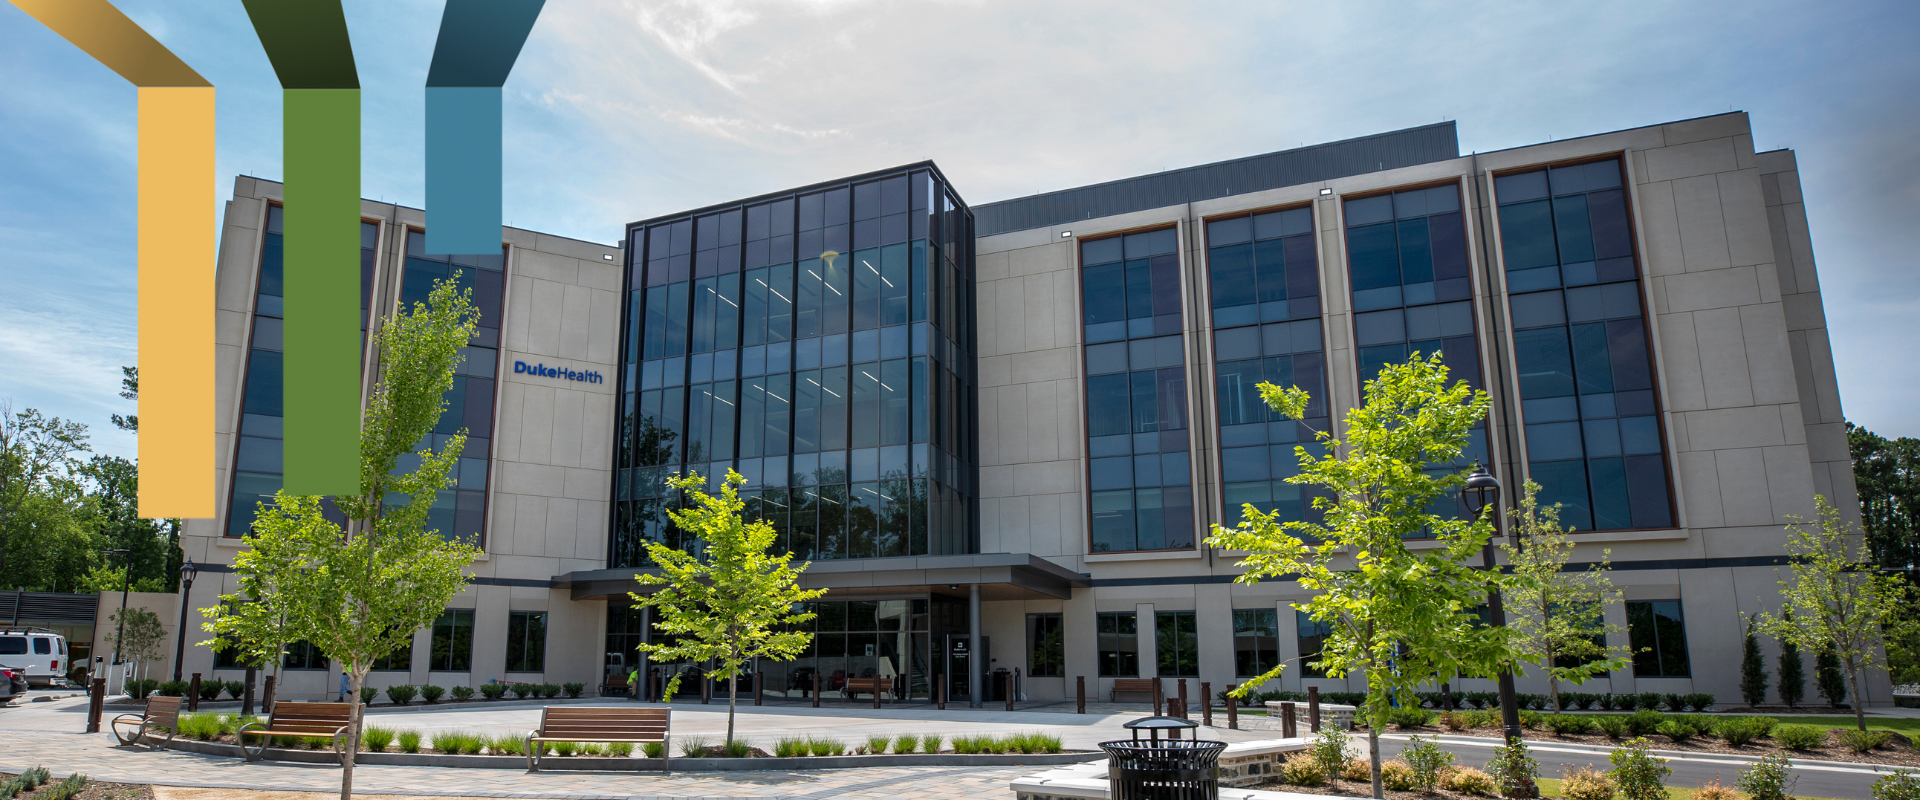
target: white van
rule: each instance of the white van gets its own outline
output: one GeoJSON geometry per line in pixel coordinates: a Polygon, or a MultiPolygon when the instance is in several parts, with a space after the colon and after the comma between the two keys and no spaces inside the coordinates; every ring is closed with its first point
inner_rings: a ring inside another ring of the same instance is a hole
{"type": "Polygon", "coordinates": [[[24,672],[30,686],[43,687],[64,680],[66,672],[70,668],[67,643],[63,635],[43,629],[10,629],[0,630],[0,665],[24,672]]]}

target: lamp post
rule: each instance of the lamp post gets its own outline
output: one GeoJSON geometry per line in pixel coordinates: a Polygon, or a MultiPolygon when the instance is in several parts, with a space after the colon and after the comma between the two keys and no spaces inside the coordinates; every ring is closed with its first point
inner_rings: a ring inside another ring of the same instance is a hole
{"type": "MultiPolygon", "coordinates": [[[[1496,533],[1482,549],[1483,566],[1490,571],[1497,569],[1492,540],[1504,536],[1503,512],[1499,504],[1500,484],[1485,468],[1476,462],[1461,491],[1461,497],[1469,512],[1477,517],[1491,508],[1496,533]]],[[[1502,666],[1498,676],[1498,692],[1505,738],[1510,742],[1522,738],[1522,731],[1514,688],[1511,664],[1502,666]]],[[[1497,627],[1506,627],[1506,622],[1501,593],[1497,587],[1489,591],[1489,608],[1490,624],[1497,627]]]]}
{"type": "Polygon", "coordinates": [[[118,618],[113,665],[117,667],[121,662],[121,647],[124,634],[125,617],[128,604],[131,574],[130,549],[111,549],[103,552],[110,554],[122,554],[125,571],[123,583],[123,593],[122,604],[118,618]]]}
{"type": "Polygon", "coordinates": [[[184,560],[180,569],[181,581],[180,604],[180,617],[178,626],[176,650],[173,667],[173,681],[178,682],[182,677],[182,664],[184,652],[184,642],[192,582],[197,574],[197,566],[189,558],[184,560]]]}

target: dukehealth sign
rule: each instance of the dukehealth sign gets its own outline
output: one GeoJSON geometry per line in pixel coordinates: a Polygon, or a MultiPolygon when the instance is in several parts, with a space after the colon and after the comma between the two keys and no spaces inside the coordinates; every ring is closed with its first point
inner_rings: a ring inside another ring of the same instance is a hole
{"type": "Polygon", "coordinates": [[[596,371],[590,371],[582,372],[564,368],[547,367],[543,364],[528,365],[523,361],[514,361],[514,372],[518,374],[528,374],[534,376],[584,382],[598,384],[603,382],[603,376],[596,371]]]}

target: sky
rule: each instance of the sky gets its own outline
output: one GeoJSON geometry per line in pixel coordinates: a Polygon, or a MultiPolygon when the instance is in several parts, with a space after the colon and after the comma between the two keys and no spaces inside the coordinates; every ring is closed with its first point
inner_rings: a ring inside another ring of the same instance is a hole
{"type": "MultiPolygon", "coordinates": [[[[558,0],[547,4],[505,88],[504,219],[513,226],[612,243],[629,220],[931,158],[972,204],[1453,119],[1465,154],[1737,110],[1751,113],[1756,149],[1796,149],[1847,417],[1887,436],[1920,436],[1920,371],[1892,363],[1920,310],[1920,88],[1920,4],[1909,2],[1368,2],[1139,2],[1108,0],[558,0]]],[[[117,395],[121,366],[135,361],[135,89],[8,3],[0,5],[0,401],[89,424],[96,452],[134,457],[134,440],[107,419],[134,407],[117,395]]],[[[223,204],[238,174],[281,179],[280,87],[238,0],[116,0],[116,5],[218,87],[216,193],[223,204]]],[[[427,0],[347,0],[345,8],[363,89],[362,195],[387,202],[423,207],[423,89],[443,3],[427,0]]]]}

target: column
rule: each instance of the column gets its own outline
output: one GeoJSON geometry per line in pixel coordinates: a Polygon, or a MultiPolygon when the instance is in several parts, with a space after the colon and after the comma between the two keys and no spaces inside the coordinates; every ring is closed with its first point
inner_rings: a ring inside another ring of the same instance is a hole
{"type": "Polygon", "coordinates": [[[969,586],[969,652],[967,660],[969,671],[969,708],[981,708],[983,704],[983,683],[985,671],[982,661],[981,644],[981,612],[980,589],[978,583],[969,586]]]}

